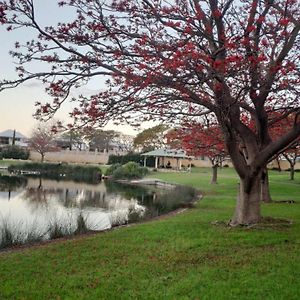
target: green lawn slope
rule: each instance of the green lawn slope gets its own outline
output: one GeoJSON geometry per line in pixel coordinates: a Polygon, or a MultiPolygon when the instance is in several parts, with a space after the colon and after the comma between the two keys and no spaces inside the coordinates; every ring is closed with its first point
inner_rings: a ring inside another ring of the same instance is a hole
{"type": "Polygon", "coordinates": [[[252,228],[231,228],[210,224],[217,220],[229,220],[233,213],[238,179],[232,169],[224,168],[219,175],[219,184],[213,186],[209,185],[211,173],[209,169],[196,169],[191,173],[154,173],[149,176],[172,182],[194,186],[204,192],[204,197],[195,207],[175,216],[98,234],[26,249],[21,251],[4,252],[0,254],[0,299],[202,299],[300,299],[300,173],[296,174],[295,183],[288,180],[288,173],[270,172],[271,193],[274,200],[297,200],[296,204],[276,203],[262,205],[263,215],[294,220],[291,226],[283,225],[252,228]]]}

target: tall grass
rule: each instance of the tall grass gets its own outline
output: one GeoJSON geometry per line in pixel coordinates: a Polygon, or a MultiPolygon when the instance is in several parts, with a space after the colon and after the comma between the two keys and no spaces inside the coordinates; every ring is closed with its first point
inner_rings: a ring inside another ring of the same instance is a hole
{"type": "Polygon", "coordinates": [[[45,239],[46,233],[40,231],[33,226],[26,232],[23,232],[19,229],[22,228],[23,223],[13,224],[9,223],[7,219],[2,218],[2,222],[0,225],[0,249],[3,249],[12,247],[25,244],[31,244],[39,242],[45,239]]]}
{"type": "Polygon", "coordinates": [[[76,222],[72,224],[71,220],[74,216],[70,216],[68,222],[64,222],[56,217],[52,218],[49,222],[48,226],[43,230],[39,230],[33,225],[29,228],[27,228],[26,232],[22,232],[22,228],[29,226],[22,226],[24,223],[12,224],[8,223],[8,218],[2,218],[2,222],[0,224],[0,249],[10,248],[15,246],[28,244],[32,244],[47,240],[51,240],[60,238],[82,234],[89,232],[90,230],[87,225],[87,217],[83,216],[81,211],[76,217],[76,222]]]}

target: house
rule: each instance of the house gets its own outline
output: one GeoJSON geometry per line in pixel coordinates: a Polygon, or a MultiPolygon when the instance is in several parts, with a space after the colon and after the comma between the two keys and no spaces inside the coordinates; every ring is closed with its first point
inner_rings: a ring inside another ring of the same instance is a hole
{"type": "Polygon", "coordinates": [[[14,144],[21,147],[26,147],[28,146],[27,141],[28,140],[26,136],[19,132],[14,130],[9,129],[2,132],[0,132],[0,146],[1,146],[13,145],[14,144]]]}
{"type": "Polygon", "coordinates": [[[186,154],[186,151],[179,149],[157,149],[140,155],[144,157],[144,166],[148,165],[147,164],[146,159],[147,161],[147,157],[154,157],[155,159],[155,168],[157,169],[158,167],[167,168],[176,168],[177,170],[181,170],[182,168],[182,161],[185,160],[189,166],[190,168],[191,164],[191,161],[193,157],[186,154]]]}

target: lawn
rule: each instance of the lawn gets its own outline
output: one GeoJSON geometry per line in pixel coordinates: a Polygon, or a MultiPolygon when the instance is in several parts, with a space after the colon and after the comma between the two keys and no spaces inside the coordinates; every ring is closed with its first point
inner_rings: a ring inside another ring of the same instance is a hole
{"type": "Polygon", "coordinates": [[[24,250],[0,254],[0,299],[226,299],[300,299],[300,174],[296,172],[296,181],[292,182],[288,180],[289,176],[287,172],[270,172],[271,193],[274,200],[296,199],[296,204],[277,203],[263,204],[263,215],[294,220],[291,226],[275,226],[267,228],[234,228],[212,225],[215,220],[228,221],[233,214],[238,180],[232,169],[225,168],[220,171],[219,184],[213,186],[209,185],[211,173],[209,169],[196,169],[191,173],[153,173],[148,176],[172,182],[194,186],[204,192],[204,197],[195,207],[175,216],[98,234],[50,244],[40,247],[28,248],[24,250]]]}

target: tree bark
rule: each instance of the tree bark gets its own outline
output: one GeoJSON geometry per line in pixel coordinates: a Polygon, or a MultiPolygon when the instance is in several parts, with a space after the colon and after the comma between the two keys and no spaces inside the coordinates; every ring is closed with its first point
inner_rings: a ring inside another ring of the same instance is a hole
{"type": "Polygon", "coordinates": [[[294,180],[294,176],[295,172],[294,164],[290,164],[290,180],[294,180]]]}
{"type": "Polygon", "coordinates": [[[278,171],[281,172],[282,171],[279,158],[277,156],[276,161],[278,165],[278,171]]]}
{"type": "Polygon", "coordinates": [[[231,225],[246,225],[258,223],[261,219],[260,209],[261,187],[261,172],[257,175],[253,175],[250,177],[245,178],[240,180],[240,183],[238,188],[238,192],[236,209],[234,217],[231,221],[231,225]]]}
{"type": "Polygon", "coordinates": [[[45,154],[41,153],[41,161],[43,164],[44,160],[45,154]]]}
{"type": "Polygon", "coordinates": [[[211,184],[217,184],[217,179],[218,165],[213,165],[212,168],[212,172],[213,170],[212,175],[211,184]]]}
{"type": "Polygon", "coordinates": [[[261,181],[261,198],[260,200],[264,202],[268,203],[272,202],[272,199],[270,194],[269,183],[268,170],[266,169],[262,172],[261,181]]]}

